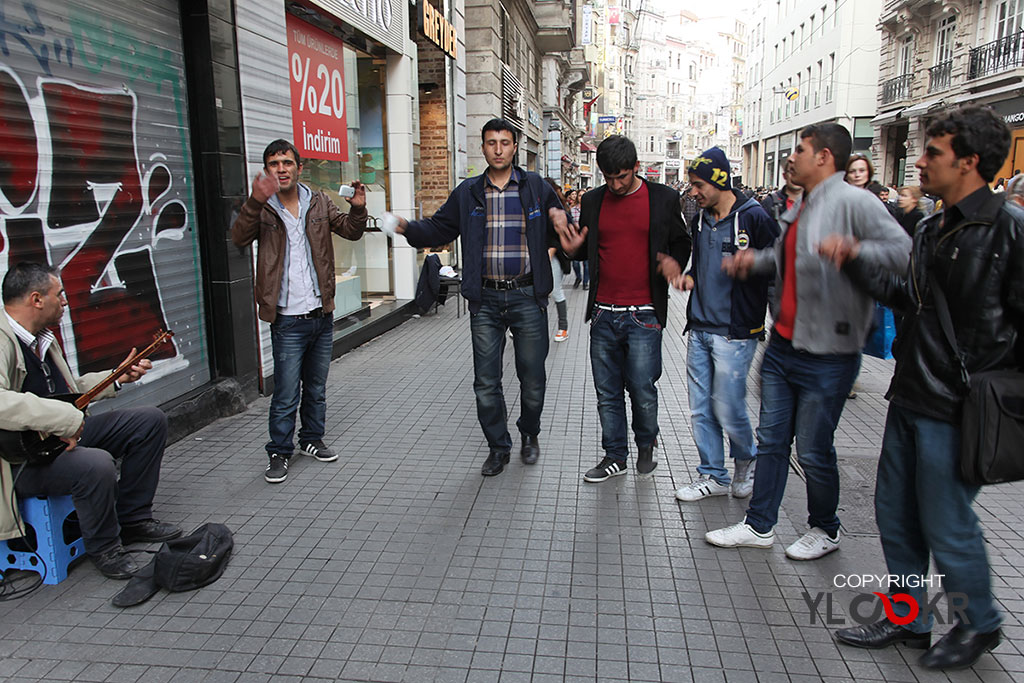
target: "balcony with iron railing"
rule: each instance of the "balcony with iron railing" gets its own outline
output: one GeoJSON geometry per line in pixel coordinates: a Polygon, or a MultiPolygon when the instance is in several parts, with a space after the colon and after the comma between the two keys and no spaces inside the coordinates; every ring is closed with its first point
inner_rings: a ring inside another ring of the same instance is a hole
{"type": "Polygon", "coordinates": [[[969,57],[968,80],[973,80],[1024,66],[1024,29],[1013,34],[970,50],[969,57]]]}
{"type": "Polygon", "coordinates": [[[928,92],[933,93],[943,91],[947,89],[951,86],[953,60],[951,59],[939,63],[929,69],[929,87],[928,92]]]}
{"type": "Polygon", "coordinates": [[[881,104],[885,105],[910,98],[913,74],[906,74],[886,81],[882,83],[882,97],[881,104]]]}

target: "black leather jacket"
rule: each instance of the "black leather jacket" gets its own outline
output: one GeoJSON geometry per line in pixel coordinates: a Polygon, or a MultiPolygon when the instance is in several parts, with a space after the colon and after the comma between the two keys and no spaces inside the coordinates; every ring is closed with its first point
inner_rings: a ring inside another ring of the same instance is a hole
{"type": "Polygon", "coordinates": [[[844,272],[859,286],[885,305],[906,316],[893,348],[897,366],[886,397],[894,403],[942,421],[959,423],[966,386],[960,364],[943,334],[934,302],[933,286],[941,286],[947,300],[959,349],[968,373],[1021,366],[1021,342],[1024,329],[1024,209],[1004,200],[1003,194],[980,193],[977,208],[948,228],[941,227],[943,213],[937,213],[920,224],[915,234],[908,272],[900,277],[854,259],[844,266],[844,272]]]}

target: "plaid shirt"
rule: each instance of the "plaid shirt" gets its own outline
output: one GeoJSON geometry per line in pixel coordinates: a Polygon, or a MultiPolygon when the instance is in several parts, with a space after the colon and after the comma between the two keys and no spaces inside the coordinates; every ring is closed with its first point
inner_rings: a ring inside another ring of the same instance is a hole
{"type": "Polygon", "coordinates": [[[529,272],[529,253],[525,235],[526,223],[519,194],[520,178],[514,166],[511,177],[504,188],[499,188],[492,183],[489,177],[485,174],[486,231],[484,247],[483,274],[484,279],[508,280],[517,278],[529,272]]]}

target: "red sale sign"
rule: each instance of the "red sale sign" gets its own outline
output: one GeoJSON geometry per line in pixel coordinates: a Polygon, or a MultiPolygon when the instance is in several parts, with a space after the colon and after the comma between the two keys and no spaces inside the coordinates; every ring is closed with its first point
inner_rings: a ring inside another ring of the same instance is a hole
{"type": "Polygon", "coordinates": [[[290,14],[286,14],[294,144],[304,158],[343,161],[349,161],[346,121],[343,54],[343,42],[337,38],[296,18],[290,14]]]}

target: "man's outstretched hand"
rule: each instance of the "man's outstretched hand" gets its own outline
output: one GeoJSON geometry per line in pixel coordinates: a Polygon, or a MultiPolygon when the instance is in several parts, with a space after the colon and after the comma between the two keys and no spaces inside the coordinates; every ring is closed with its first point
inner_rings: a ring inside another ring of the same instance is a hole
{"type": "Polygon", "coordinates": [[[587,231],[587,227],[580,228],[574,224],[570,223],[564,210],[556,208],[549,208],[549,217],[559,237],[561,245],[566,254],[571,257],[575,255],[585,241],[587,231]]]}

